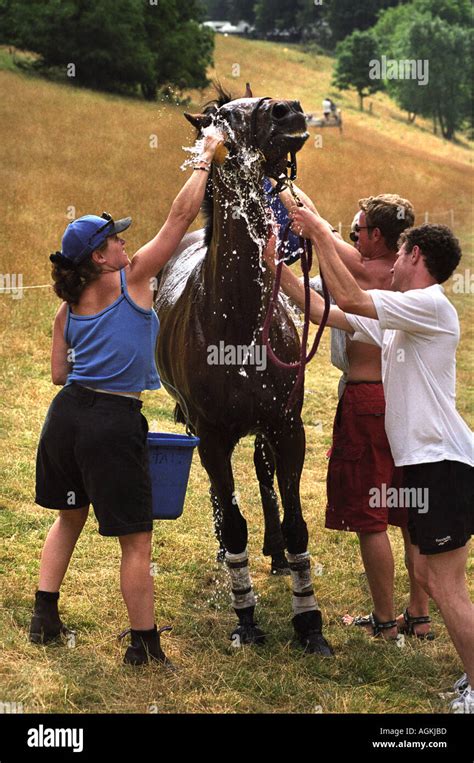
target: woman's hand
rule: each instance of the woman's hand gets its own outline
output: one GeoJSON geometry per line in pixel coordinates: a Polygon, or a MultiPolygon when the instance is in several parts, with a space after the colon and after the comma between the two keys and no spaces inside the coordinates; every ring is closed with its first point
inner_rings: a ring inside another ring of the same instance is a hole
{"type": "Polygon", "coordinates": [[[218,147],[223,145],[225,139],[225,135],[221,132],[216,129],[212,133],[204,135],[204,140],[202,152],[201,157],[212,163],[215,154],[218,147]]]}

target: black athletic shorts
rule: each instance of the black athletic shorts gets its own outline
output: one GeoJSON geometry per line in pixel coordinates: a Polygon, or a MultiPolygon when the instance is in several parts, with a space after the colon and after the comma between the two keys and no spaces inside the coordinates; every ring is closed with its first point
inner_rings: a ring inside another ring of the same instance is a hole
{"type": "Polygon", "coordinates": [[[99,525],[99,534],[106,536],[118,536],[152,530],[152,506],[147,444],[148,423],[141,412],[142,402],[137,399],[94,391],[74,383],[64,387],[52,401],[43,426],[37,452],[36,475],[36,503],[45,508],[66,510],[84,507],[92,503],[99,525]]]}
{"type": "Polygon", "coordinates": [[[465,546],[474,531],[474,468],[461,462],[444,460],[446,461],[403,466],[403,479],[405,488],[415,488],[418,492],[419,498],[416,509],[410,502],[408,526],[411,542],[418,546],[421,554],[430,555],[450,551],[465,546]]]}

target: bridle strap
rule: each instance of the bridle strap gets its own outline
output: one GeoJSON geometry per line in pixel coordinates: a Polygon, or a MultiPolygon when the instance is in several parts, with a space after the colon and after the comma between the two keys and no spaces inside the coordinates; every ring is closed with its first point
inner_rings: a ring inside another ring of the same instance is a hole
{"type": "MultiPolygon", "coordinates": [[[[297,173],[297,162],[295,152],[290,152],[290,161],[287,161],[287,169],[290,169],[290,175],[282,173],[280,177],[277,180],[277,184],[270,193],[270,195],[277,195],[288,186],[288,180],[292,181],[296,179],[297,173]]],[[[269,97],[264,97],[259,99],[252,112],[250,129],[251,145],[253,148],[258,149],[257,138],[257,125],[258,113],[260,108],[264,102],[272,99],[269,97]]]]}
{"type": "Polygon", "coordinates": [[[323,315],[310,352],[306,356],[310,317],[310,290],[309,275],[312,265],[312,245],[310,240],[299,237],[299,243],[302,250],[301,257],[301,265],[303,273],[305,298],[304,320],[300,352],[300,360],[295,362],[287,363],[279,359],[274,352],[270,343],[270,331],[273,315],[278,299],[283,265],[283,261],[280,257],[280,252],[288,238],[291,220],[286,227],[277,251],[278,261],[273,290],[263,328],[262,341],[272,362],[278,367],[286,370],[298,369],[297,378],[286,405],[286,410],[290,411],[296,401],[300,387],[304,387],[305,367],[312,360],[318,349],[322,334],[327,323],[330,307],[330,297],[324,280],[321,276],[324,299],[324,308],[323,315]]]}
{"type": "Polygon", "coordinates": [[[251,144],[253,148],[258,148],[257,141],[257,124],[258,112],[260,108],[264,102],[272,99],[269,97],[262,97],[257,103],[251,114],[251,123],[250,127],[251,137],[251,144]]]}

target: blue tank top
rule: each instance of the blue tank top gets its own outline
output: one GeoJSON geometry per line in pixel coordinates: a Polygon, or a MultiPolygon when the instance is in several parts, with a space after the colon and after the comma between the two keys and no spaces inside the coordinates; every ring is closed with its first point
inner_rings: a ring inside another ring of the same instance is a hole
{"type": "Polygon", "coordinates": [[[98,313],[86,316],[73,314],[68,305],[64,337],[67,343],[73,351],[73,367],[67,378],[66,386],[74,382],[96,388],[119,392],[150,390],[158,389],[161,385],[155,361],[155,349],[159,328],[159,320],[154,310],[141,308],[131,299],[126,286],[125,269],[120,270],[121,294],[114,302],[98,313]]]}

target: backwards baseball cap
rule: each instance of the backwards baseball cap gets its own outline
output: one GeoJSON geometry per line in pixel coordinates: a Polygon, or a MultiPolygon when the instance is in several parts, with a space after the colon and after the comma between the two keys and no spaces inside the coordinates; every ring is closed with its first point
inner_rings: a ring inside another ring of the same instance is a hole
{"type": "Polygon", "coordinates": [[[130,216],[114,222],[110,214],[104,212],[100,217],[95,215],[85,215],[73,221],[67,226],[62,239],[62,258],[75,265],[83,261],[95,250],[102,245],[108,237],[119,233],[127,229],[132,222],[130,216]]]}

